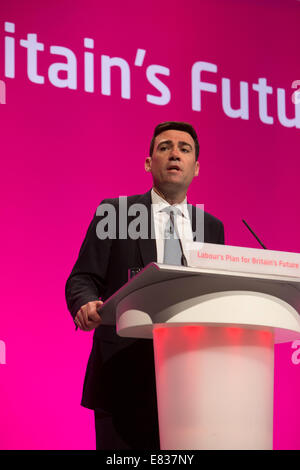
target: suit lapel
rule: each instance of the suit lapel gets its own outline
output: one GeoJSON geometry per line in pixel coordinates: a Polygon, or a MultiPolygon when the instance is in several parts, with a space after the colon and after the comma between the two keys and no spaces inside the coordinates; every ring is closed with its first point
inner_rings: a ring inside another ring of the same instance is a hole
{"type": "Polygon", "coordinates": [[[147,209],[148,223],[147,229],[148,233],[146,238],[140,238],[137,240],[141,255],[144,266],[152,262],[157,262],[157,253],[155,236],[154,227],[154,223],[151,204],[151,190],[145,194],[140,196],[139,200],[137,202],[144,205],[147,209]]]}
{"type": "Polygon", "coordinates": [[[193,241],[196,242],[204,242],[204,212],[200,209],[190,204],[187,204],[187,208],[189,213],[191,224],[193,236],[193,241]]]}

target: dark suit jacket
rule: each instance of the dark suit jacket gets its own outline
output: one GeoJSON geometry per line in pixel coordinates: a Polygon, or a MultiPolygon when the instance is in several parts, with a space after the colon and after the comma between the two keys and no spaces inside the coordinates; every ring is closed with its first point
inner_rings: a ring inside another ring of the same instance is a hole
{"type": "MultiPolygon", "coordinates": [[[[118,415],[124,414],[124,406],[128,411],[128,419],[132,419],[132,412],[140,415],[144,421],[151,419],[152,407],[156,410],[155,379],[152,341],[141,339],[122,338],[116,335],[114,327],[101,325],[94,331],[93,346],[88,363],[83,390],[82,405],[90,409],[100,408],[118,415]]],[[[73,317],[81,306],[100,297],[104,301],[128,281],[128,268],[144,268],[149,263],[157,260],[156,241],[150,238],[134,240],[130,238],[124,239],[108,239],[100,240],[96,234],[96,226],[102,217],[95,215],[90,225],[80,250],[78,258],[66,284],[66,298],[68,307],[73,317]]],[[[224,230],[222,222],[208,213],[204,213],[204,242],[211,243],[224,243],[224,230]]],[[[147,206],[149,216],[148,220],[149,236],[153,228],[151,214],[151,190],[145,194],[127,197],[127,207],[137,203],[147,206]]],[[[200,233],[195,231],[196,207],[189,205],[195,241],[203,241],[200,233]]],[[[115,207],[117,218],[117,234],[119,229],[118,224],[119,198],[103,200],[102,204],[109,203],[115,207]]],[[[128,217],[128,225],[133,218],[128,217]]]]}

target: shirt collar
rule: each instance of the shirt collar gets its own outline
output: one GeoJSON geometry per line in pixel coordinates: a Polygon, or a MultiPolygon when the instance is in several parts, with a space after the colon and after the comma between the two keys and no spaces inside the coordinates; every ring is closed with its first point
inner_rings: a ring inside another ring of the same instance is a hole
{"type": "MultiPolygon", "coordinates": [[[[158,212],[162,211],[165,207],[169,207],[170,205],[167,201],[155,192],[153,188],[151,190],[151,195],[152,205],[154,213],[155,214],[158,212]]],[[[187,207],[187,199],[185,196],[185,198],[181,203],[177,204],[174,205],[174,207],[178,208],[181,212],[183,216],[189,218],[189,215],[187,207]]]]}

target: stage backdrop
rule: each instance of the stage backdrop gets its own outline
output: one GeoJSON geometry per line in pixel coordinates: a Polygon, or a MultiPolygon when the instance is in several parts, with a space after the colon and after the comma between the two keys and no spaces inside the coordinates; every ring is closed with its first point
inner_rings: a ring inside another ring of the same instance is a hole
{"type": "MultiPolygon", "coordinates": [[[[225,222],[226,244],[250,247],[260,247],[241,222],[244,217],[269,249],[300,252],[299,179],[300,110],[298,105],[300,84],[299,42],[300,38],[300,2],[295,0],[216,0],[170,1],[149,0],[146,6],[139,1],[59,0],[11,0],[0,5],[1,233],[0,412],[0,449],[94,449],[93,413],[79,406],[86,363],[92,342],[92,333],[76,332],[64,298],[64,287],[93,214],[102,198],[146,192],[151,186],[151,177],[143,170],[154,125],[165,120],[185,120],[196,126],[200,141],[200,174],[188,192],[190,203],[205,203],[205,209],[225,222]]],[[[274,438],[275,449],[300,449],[299,420],[300,342],[276,346],[274,438]]]]}

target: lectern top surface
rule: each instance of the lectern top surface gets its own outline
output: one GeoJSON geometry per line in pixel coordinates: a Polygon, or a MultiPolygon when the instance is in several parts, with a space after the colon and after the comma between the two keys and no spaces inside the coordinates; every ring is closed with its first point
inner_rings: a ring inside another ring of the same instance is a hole
{"type": "Polygon", "coordinates": [[[101,315],[104,323],[114,324],[116,306],[121,300],[135,291],[154,284],[175,279],[198,276],[201,279],[209,280],[209,288],[208,292],[215,292],[223,290],[245,290],[261,292],[276,296],[287,302],[291,305],[300,313],[300,278],[267,274],[259,274],[208,269],[178,266],[172,266],[155,263],[151,263],[129,281],[103,304],[101,311],[101,315]]]}

